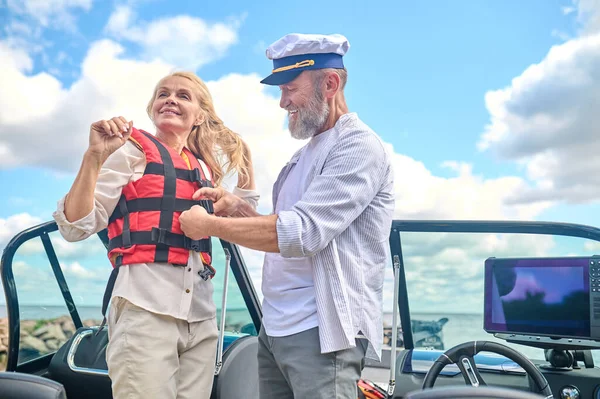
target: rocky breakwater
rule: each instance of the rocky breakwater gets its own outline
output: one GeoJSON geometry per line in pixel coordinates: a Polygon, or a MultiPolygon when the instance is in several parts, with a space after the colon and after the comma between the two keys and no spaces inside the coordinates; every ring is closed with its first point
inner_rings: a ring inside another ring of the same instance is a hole
{"type": "MultiPolygon", "coordinates": [[[[34,359],[42,355],[57,351],[74,333],[76,329],[70,316],[65,315],[51,320],[22,320],[20,326],[19,364],[34,359]]],[[[0,321],[0,370],[5,370],[6,366],[8,347],[8,319],[3,317],[0,321]]],[[[100,324],[102,320],[83,320],[84,326],[94,326],[100,324]]]]}

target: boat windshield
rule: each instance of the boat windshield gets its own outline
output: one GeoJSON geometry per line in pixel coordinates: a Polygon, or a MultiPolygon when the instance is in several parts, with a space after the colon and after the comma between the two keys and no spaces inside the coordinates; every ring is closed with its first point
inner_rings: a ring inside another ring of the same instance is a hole
{"type": "MultiPolygon", "coordinates": [[[[428,349],[434,355],[466,341],[483,340],[508,343],[484,330],[484,266],[487,258],[590,256],[600,252],[600,230],[586,227],[568,228],[519,223],[499,225],[489,222],[455,222],[395,221],[390,236],[390,257],[384,285],[384,345],[391,347],[394,297],[394,256],[398,257],[402,277],[397,292],[399,330],[396,347],[428,349]],[[576,231],[576,234],[553,234],[566,231],[576,231]]],[[[13,367],[54,352],[82,325],[98,325],[102,321],[101,304],[110,269],[101,237],[94,236],[83,242],[69,243],[62,239],[52,221],[21,235],[8,246],[4,256],[3,275],[9,311],[20,327],[18,341],[8,346],[18,348],[17,360],[13,367]]],[[[219,310],[219,324],[224,303],[227,311],[223,326],[229,340],[245,335],[257,335],[256,327],[260,322],[262,253],[234,246],[215,239],[213,243],[216,270],[214,300],[219,310]],[[225,247],[233,252],[226,302],[223,301],[223,279],[225,267],[225,247]]],[[[542,292],[535,278],[527,280],[515,294],[527,299],[559,303],[555,293],[560,291],[565,278],[558,273],[549,276],[557,288],[551,292],[542,292]]],[[[513,343],[508,344],[531,359],[545,360],[544,349],[513,343]]],[[[600,353],[592,349],[593,362],[600,365],[600,353]]],[[[571,310],[582,312],[571,304],[571,310]]]]}
{"type": "MultiPolygon", "coordinates": [[[[600,246],[597,241],[582,238],[545,234],[488,233],[432,232],[409,232],[399,232],[401,239],[401,253],[405,277],[413,344],[415,348],[445,350],[467,341],[482,340],[498,342],[512,347],[531,359],[546,360],[544,349],[527,345],[508,342],[484,330],[484,265],[488,258],[520,258],[582,256],[591,256],[598,253],[600,246]]],[[[529,306],[533,308],[542,304],[556,314],[556,309],[565,308],[566,313],[583,313],[586,319],[590,309],[576,302],[570,302],[559,294],[567,289],[569,283],[559,270],[549,270],[546,278],[552,289],[543,288],[540,273],[523,273],[517,286],[512,289],[510,296],[515,298],[517,306],[529,306]]],[[[385,280],[384,324],[386,345],[391,343],[392,308],[394,300],[393,273],[390,261],[385,280]]],[[[600,363],[600,350],[591,350],[595,364],[600,363]]],[[[403,334],[398,334],[398,347],[405,347],[403,334]]],[[[579,278],[577,282],[583,286],[583,279],[579,278]]]]}

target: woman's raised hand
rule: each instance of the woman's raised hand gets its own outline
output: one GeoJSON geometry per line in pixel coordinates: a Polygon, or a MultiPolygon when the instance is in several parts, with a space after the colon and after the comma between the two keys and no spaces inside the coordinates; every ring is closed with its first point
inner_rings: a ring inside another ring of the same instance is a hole
{"type": "Polygon", "coordinates": [[[131,134],[133,125],[132,121],[127,121],[124,117],[120,116],[107,120],[102,120],[92,123],[90,130],[88,153],[98,157],[104,161],[114,152],[123,145],[131,134]]]}

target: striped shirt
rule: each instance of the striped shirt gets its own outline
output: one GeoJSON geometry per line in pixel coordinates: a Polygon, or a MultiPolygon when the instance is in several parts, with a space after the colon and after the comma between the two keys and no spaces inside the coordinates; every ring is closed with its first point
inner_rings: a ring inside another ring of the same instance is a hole
{"type": "MultiPolygon", "coordinates": [[[[315,297],[318,316],[320,343],[322,353],[342,350],[355,346],[355,338],[360,331],[369,341],[368,358],[380,360],[383,337],[382,304],[385,267],[391,263],[388,243],[395,204],[393,173],[390,157],[379,137],[352,112],[342,116],[319,144],[313,162],[306,179],[306,189],[301,198],[290,210],[278,212],[277,226],[278,242],[281,255],[285,258],[308,257],[312,260],[315,297]]],[[[282,170],[273,188],[273,204],[277,204],[277,197],[284,181],[303,149],[300,149],[282,170]]]]}

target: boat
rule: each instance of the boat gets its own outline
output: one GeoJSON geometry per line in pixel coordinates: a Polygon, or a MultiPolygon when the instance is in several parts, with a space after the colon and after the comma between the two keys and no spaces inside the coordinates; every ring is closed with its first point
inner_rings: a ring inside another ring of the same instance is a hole
{"type": "MultiPolygon", "coordinates": [[[[443,317],[436,320],[411,320],[411,328],[413,333],[415,344],[419,347],[427,347],[442,350],[444,349],[443,332],[442,330],[444,325],[449,321],[449,317],[443,317]]],[[[388,327],[384,327],[384,345],[387,347],[391,347],[392,334],[392,326],[388,327]]],[[[404,344],[402,333],[402,326],[397,327],[397,341],[396,346],[402,348],[404,344]]]]}
{"type": "MultiPolygon", "coordinates": [[[[585,327],[570,332],[550,333],[538,325],[529,329],[506,319],[503,324],[491,316],[489,286],[476,294],[485,296],[482,323],[473,330],[460,331],[458,343],[448,345],[450,338],[446,327],[453,323],[453,316],[412,320],[411,301],[430,280],[409,274],[412,264],[402,241],[414,234],[427,235],[534,235],[580,239],[582,251],[584,241],[600,241],[600,229],[591,226],[551,222],[503,221],[458,221],[394,220],[390,233],[390,267],[393,272],[393,322],[383,333],[386,344],[380,361],[367,360],[359,385],[361,397],[420,399],[471,397],[517,399],[550,398],[600,398],[600,370],[593,362],[600,344],[600,328],[594,323],[594,315],[600,317],[600,310],[579,300],[595,298],[595,281],[586,283],[587,294],[574,299],[569,309],[572,316],[583,317],[572,322],[585,327]]],[[[0,372],[0,393],[12,388],[16,398],[46,398],[35,392],[41,386],[54,391],[57,398],[112,398],[104,354],[108,336],[98,325],[101,317],[87,317],[79,296],[86,294],[69,279],[58,243],[61,239],[53,220],[29,228],[14,236],[4,249],[0,269],[6,302],[8,339],[6,353],[6,372],[0,372]],[[47,317],[30,318],[23,294],[36,281],[40,283],[39,293],[54,289],[54,297],[38,296],[40,311],[48,310],[47,317]],[[44,259],[45,272],[56,281],[41,279],[24,268],[28,259],[44,259]],[[49,311],[58,298],[64,311],[58,315],[49,311]]],[[[215,278],[215,302],[219,307],[219,337],[212,398],[258,398],[257,338],[262,316],[260,302],[240,247],[214,238],[213,248],[217,274],[215,278]]],[[[477,281],[500,281],[499,273],[487,273],[493,262],[528,262],[526,258],[505,259],[492,252],[476,255],[482,266],[477,281]]],[[[442,299],[445,304],[454,303],[458,313],[463,310],[463,292],[442,299]]],[[[586,273],[600,273],[594,266],[600,259],[591,255],[575,258],[587,262],[586,273]]],[[[537,257],[530,262],[551,262],[577,262],[571,257],[537,257]]],[[[87,240],[86,247],[94,239],[106,248],[107,237],[104,231],[87,240]]],[[[502,294],[503,298],[519,289],[518,279],[509,279],[513,283],[502,294]]],[[[460,281],[446,280],[449,288],[460,281]]],[[[562,281],[557,270],[554,278],[562,281]]],[[[106,260],[107,274],[111,267],[106,260]]]]}

